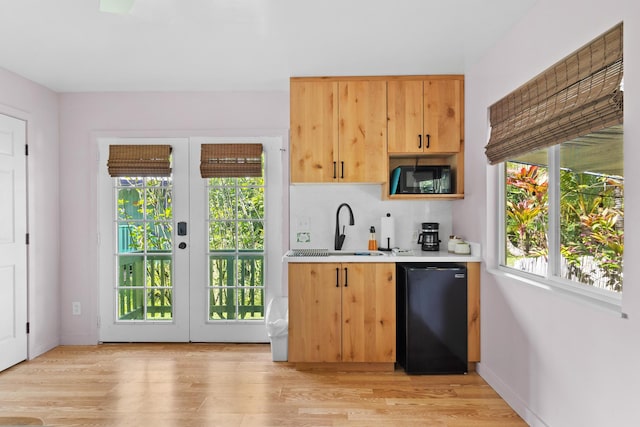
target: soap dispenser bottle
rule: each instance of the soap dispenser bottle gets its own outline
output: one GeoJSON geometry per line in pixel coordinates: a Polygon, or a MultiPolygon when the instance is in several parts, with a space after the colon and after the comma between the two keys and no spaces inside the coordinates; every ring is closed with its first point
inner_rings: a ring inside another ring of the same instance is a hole
{"type": "Polygon", "coordinates": [[[375,234],[375,227],[371,225],[370,230],[370,234],[368,244],[368,250],[376,250],[377,248],[377,242],[375,234]]]}

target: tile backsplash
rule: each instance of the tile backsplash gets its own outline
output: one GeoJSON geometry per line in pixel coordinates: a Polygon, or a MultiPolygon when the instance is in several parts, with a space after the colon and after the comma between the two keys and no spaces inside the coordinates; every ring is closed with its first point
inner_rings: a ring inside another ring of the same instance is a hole
{"type": "Polygon", "coordinates": [[[367,250],[370,226],[375,226],[379,247],[382,245],[380,231],[382,217],[389,213],[394,220],[394,233],[395,241],[391,245],[405,249],[418,249],[417,236],[421,229],[421,222],[439,222],[439,236],[442,241],[440,248],[445,250],[448,237],[452,232],[452,205],[453,201],[426,201],[422,200],[400,201],[381,200],[381,186],[373,184],[307,184],[290,186],[290,249],[309,248],[323,248],[333,251],[337,209],[341,203],[348,203],[353,210],[355,222],[355,226],[350,226],[348,210],[344,207],[340,213],[340,225],[345,227],[346,238],[342,250],[367,250]]]}

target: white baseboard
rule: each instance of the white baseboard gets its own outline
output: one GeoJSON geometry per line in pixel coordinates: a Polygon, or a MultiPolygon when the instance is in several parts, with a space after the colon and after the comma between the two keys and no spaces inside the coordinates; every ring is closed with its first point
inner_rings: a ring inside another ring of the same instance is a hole
{"type": "Polygon", "coordinates": [[[97,337],[93,334],[63,334],[60,338],[60,345],[94,345],[98,344],[97,337]]]}
{"type": "Polygon", "coordinates": [[[527,402],[523,401],[497,374],[483,364],[479,362],[476,367],[477,372],[506,402],[529,426],[536,427],[550,427],[536,414],[529,409],[527,402]]]}

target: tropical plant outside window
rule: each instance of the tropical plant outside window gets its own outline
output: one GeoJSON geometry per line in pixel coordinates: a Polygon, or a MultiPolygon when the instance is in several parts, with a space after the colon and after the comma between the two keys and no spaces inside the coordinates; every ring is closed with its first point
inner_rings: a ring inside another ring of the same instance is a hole
{"type": "Polygon", "coordinates": [[[506,265],[521,270],[544,276],[547,274],[548,252],[547,232],[548,216],[548,177],[546,165],[539,165],[531,164],[516,159],[506,163],[506,256],[506,265]]]}
{"type": "Polygon", "coordinates": [[[623,228],[624,207],[623,198],[624,180],[622,168],[622,126],[616,126],[557,146],[528,153],[505,163],[505,229],[506,245],[504,265],[526,272],[542,276],[549,275],[550,266],[558,260],[558,271],[551,271],[552,275],[578,283],[619,293],[622,289],[623,277],[623,228]],[[558,236],[558,253],[550,253],[550,236],[558,236]],[[555,185],[558,190],[557,203],[550,197],[550,187],[555,185]],[[549,230],[550,215],[557,219],[558,230],[549,230]],[[558,171],[548,169],[550,164],[558,164],[558,171]],[[556,160],[549,161],[554,155],[556,160]]]}

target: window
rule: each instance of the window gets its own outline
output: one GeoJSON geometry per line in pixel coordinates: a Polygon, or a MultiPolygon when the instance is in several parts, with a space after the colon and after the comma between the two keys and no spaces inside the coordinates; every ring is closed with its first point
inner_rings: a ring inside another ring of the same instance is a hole
{"type": "Polygon", "coordinates": [[[547,239],[548,227],[548,187],[549,181],[548,172],[547,149],[534,152],[529,156],[524,156],[505,162],[505,257],[502,261],[504,265],[546,277],[548,267],[548,243],[547,239]]]}
{"type": "Polygon", "coordinates": [[[622,292],[623,219],[624,215],[623,191],[624,183],[622,164],[622,124],[555,146],[530,152],[505,162],[505,197],[504,250],[503,265],[543,277],[551,276],[588,286],[614,292],[622,292]]]}
{"type": "Polygon", "coordinates": [[[623,56],[621,23],[546,70],[490,107],[491,136],[485,151],[490,163],[504,165],[502,242],[500,262],[503,266],[545,279],[569,289],[607,299],[622,291],[624,219],[623,124],[623,56]]]}

